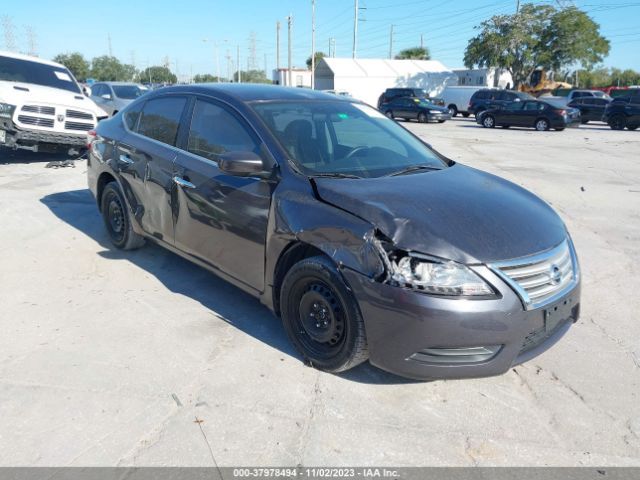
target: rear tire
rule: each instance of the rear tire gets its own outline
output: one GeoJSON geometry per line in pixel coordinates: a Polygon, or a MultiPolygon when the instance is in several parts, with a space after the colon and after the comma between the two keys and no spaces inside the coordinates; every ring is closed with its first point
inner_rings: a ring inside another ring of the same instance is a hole
{"type": "Polygon", "coordinates": [[[495,118],[491,115],[488,114],[483,117],[482,122],[483,127],[488,128],[494,128],[495,126],[495,118]]]}
{"type": "Polygon", "coordinates": [[[624,129],[627,125],[626,117],[623,115],[618,114],[618,115],[613,116],[609,121],[609,125],[611,129],[616,130],[624,130],[624,129]]]}
{"type": "Polygon", "coordinates": [[[101,198],[101,209],[103,218],[107,232],[111,241],[116,248],[127,250],[137,249],[144,245],[145,241],[143,237],[134,232],[132,228],[130,212],[120,188],[116,182],[112,181],[105,186],[101,198]]]}
{"type": "Polygon", "coordinates": [[[543,118],[541,118],[535,121],[534,128],[538,131],[548,131],[550,126],[549,121],[543,118]]]}
{"type": "Polygon", "coordinates": [[[334,264],[325,256],[316,256],[302,260],[294,265],[285,276],[280,293],[281,316],[286,333],[293,344],[311,366],[329,372],[339,372],[347,370],[367,360],[369,358],[364,322],[357,303],[334,264]]]}

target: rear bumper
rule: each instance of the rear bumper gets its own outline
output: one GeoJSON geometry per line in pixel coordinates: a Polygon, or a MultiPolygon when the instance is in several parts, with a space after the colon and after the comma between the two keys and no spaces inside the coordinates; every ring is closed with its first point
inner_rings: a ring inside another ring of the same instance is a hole
{"type": "Polygon", "coordinates": [[[372,281],[360,274],[345,269],[344,274],[358,300],[365,323],[371,363],[379,368],[402,376],[421,380],[434,379],[482,377],[503,374],[513,366],[524,362],[542,353],[558,341],[579,317],[580,283],[576,284],[574,288],[546,309],[559,308],[559,316],[552,322],[545,322],[545,308],[525,311],[518,296],[497,277],[485,271],[483,276],[500,290],[501,298],[489,300],[465,300],[433,297],[425,294],[372,281]]]}

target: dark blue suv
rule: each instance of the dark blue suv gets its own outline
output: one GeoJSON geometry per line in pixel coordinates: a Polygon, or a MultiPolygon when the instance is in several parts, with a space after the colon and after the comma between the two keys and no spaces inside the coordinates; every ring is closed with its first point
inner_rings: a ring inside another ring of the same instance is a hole
{"type": "Polygon", "coordinates": [[[476,91],[472,96],[469,103],[468,111],[477,116],[484,111],[497,108],[502,107],[514,101],[532,100],[536,99],[529,94],[521,92],[488,88],[476,91]]]}

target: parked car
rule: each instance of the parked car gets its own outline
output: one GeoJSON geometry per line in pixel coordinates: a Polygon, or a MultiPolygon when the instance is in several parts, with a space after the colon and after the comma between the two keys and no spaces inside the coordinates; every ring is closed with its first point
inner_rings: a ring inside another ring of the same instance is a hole
{"type": "Polygon", "coordinates": [[[331,372],[341,372],[369,359],[372,364],[392,372],[417,379],[474,377],[500,374],[548,349],[578,320],[580,305],[580,275],[577,257],[565,224],[547,203],[517,185],[446,158],[403,127],[363,103],[315,91],[250,84],[211,84],[167,87],[140,98],[98,126],[88,159],[88,183],[102,214],[108,236],[116,248],[131,249],[152,241],[219,275],[260,300],[282,319],[288,338],[311,366],[331,372]]]}
{"type": "Polygon", "coordinates": [[[452,117],[457,116],[459,112],[465,118],[470,116],[468,109],[472,95],[483,88],[478,86],[447,86],[442,93],[441,96],[452,117]]]}
{"type": "Polygon", "coordinates": [[[86,146],[86,132],[94,128],[99,120],[106,117],[106,113],[84,95],[82,89],[68,69],[60,64],[29,56],[8,52],[0,52],[0,147],[38,151],[67,151],[78,152],[86,146]]]}
{"type": "Polygon", "coordinates": [[[343,90],[333,90],[329,89],[331,90],[322,90],[323,92],[332,94],[345,97],[353,98],[349,91],[343,90]]]}
{"type": "Polygon", "coordinates": [[[498,126],[508,128],[512,126],[534,128],[539,131],[545,131],[552,128],[556,130],[561,131],[568,127],[577,127],[581,124],[580,110],[573,108],[556,105],[546,101],[534,100],[513,102],[507,105],[482,112],[476,116],[476,122],[487,128],[498,126]]]}
{"type": "Polygon", "coordinates": [[[394,99],[387,103],[383,103],[380,109],[388,118],[401,118],[405,120],[416,120],[421,123],[434,122],[442,123],[452,118],[447,108],[436,105],[426,98],[408,97],[402,97],[394,99]]]}
{"type": "Polygon", "coordinates": [[[147,87],[140,84],[124,82],[97,82],[92,85],[91,90],[91,98],[104,110],[111,116],[112,116],[134,100],[151,90],[147,87]]]}
{"type": "Polygon", "coordinates": [[[387,103],[396,98],[405,97],[427,98],[432,101],[435,105],[444,106],[444,100],[441,98],[431,98],[426,90],[419,88],[388,88],[384,93],[380,95],[377,105],[379,110],[383,103],[387,103]]]}
{"type": "Polygon", "coordinates": [[[584,96],[575,99],[568,103],[567,107],[580,109],[581,117],[581,123],[585,124],[591,121],[601,121],[607,106],[612,100],[609,98],[603,98],[584,96]]]}
{"type": "Polygon", "coordinates": [[[626,128],[629,130],[636,130],[640,125],[640,94],[618,97],[608,104],[605,110],[602,120],[609,125],[611,129],[618,130],[622,130],[626,128]]]}
{"type": "Polygon", "coordinates": [[[611,97],[606,93],[600,90],[588,89],[558,89],[553,92],[554,97],[563,98],[569,103],[576,99],[580,98],[589,97],[594,97],[604,99],[611,100],[611,97]]]}
{"type": "Polygon", "coordinates": [[[486,110],[504,106],[512,102],[515,102],[527,100],[533,100],[536,98],[527,93],[507,90],[503,90],[492,88],[486,88],[477,91],[472,96],[467,110],[477,116],[486,110]]]}

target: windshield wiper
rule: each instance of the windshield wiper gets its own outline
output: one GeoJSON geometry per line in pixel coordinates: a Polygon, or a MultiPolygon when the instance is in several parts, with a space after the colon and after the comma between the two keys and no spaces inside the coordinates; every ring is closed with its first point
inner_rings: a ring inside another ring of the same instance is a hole
{"type": "Polygon", "coordinates": [[[437,170],[441,170],[443,168],[431,165],[413,165],[387,175],[388,176],[397,176],[406,174],[422,170],[431,171],[437,170]]]}
{"type": "Polygon", "coordinates": [[[316,178],[341,178],[358,179],[363,178],[355,175],[343,173],[317,173],[309,176],[316,178]]]}

